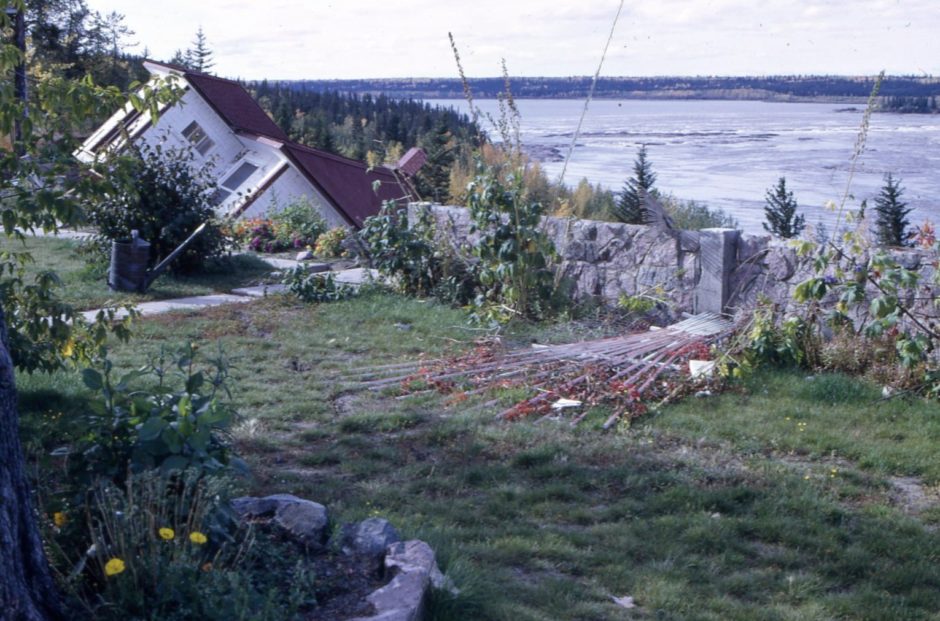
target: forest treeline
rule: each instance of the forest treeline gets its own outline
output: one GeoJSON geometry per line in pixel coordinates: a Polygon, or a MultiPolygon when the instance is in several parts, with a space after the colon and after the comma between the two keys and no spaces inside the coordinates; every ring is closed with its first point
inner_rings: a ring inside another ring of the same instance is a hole
{"type": "Polygon", "coordinates": [[[371,151],[387,159],[413,146],[433,147],[430,143],[438,139],[440,135],[448,135],[460,143],[471,141],[480,132],[468,116],[449,107],[436,106],[410,98],[400,99],[379,95],[297,89],[280,84],[264,81],[247,83],[246,87],[273,119],[294,141],[356,159],[366,159],[371,151]]]}
{"type": "Polygon", "coordinates": [[[879,108],[882,111],[899,113],[920,114],[935,114],[940,113],[940,109],[937,96],[891,96],[882,98],[879,108]]]}
{"type": "MultiPolygon", "coordinates": [[[[821,99],[866,99],[871,92],[876,80],[874,76],[847,77],[839,76],[801,76],[707,77],[600,77],[593,96],[601,98],[648,98],[798,100],[821,99]]],[[[279,83],[291,88],[311,90],[330,90],[359,93],[384,94],[391,97],[439,99],[464,98],[463,83],[458,78],[394,78],[389,79],[321,80],[284,81],[279,83]]],[[[512,77],[513,96],[523,98],[585,98],[590,90],[592,78],[585,76],[569,77],[512,77]]],[[[940,96],[940,79],[931,77],[903,76],[888,76],[883,81],[880,91],[883,96],[906,97],[927,97],[940,96]]],[[[503,77],[488,78],[470,78],[468,82],[475,97],[494,98],[505,88],[503,77]]]]}

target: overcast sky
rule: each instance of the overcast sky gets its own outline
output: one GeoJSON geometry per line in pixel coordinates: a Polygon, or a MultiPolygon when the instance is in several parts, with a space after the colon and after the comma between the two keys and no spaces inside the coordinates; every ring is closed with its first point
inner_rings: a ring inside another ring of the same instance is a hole
{"type": "MultiPolygon", "coordinates": [[[[454,33],[468,76],[498,76],[503,57],[512,76],[593,75],[620,1],[614,0],[86,0],[93,10],[124,13],[127,25],[136,32],[137,54],[147,49],[151,57],[164,60],[191,44],[195,31],[202,25],[216,62],[215,74],[244,78],[312,79],[378,77],[457,77],[446,33],[454,33]]],[[[888,73],[940,75],[940,0],[626,0],[602,75],[679,75],[874,74],[884,68],[888,73]]]]}

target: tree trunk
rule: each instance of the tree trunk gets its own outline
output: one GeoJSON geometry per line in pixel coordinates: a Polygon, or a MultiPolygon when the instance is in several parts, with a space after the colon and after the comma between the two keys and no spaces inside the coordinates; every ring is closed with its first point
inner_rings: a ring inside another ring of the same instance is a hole
{"type": "Polygon", "coordinates": [[[38,529],[26,472],[20,438],[13,364],[10,356],[4,312],[0,307],[0,618],[4,621],[45,621],[63,618],[58,594],[44,552],[38,529]]]}

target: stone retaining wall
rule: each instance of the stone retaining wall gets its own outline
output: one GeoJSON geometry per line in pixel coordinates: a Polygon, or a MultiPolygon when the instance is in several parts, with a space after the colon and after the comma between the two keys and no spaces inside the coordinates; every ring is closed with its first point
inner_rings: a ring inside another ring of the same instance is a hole
{"type": "MultiPolygon", "coordinates": [[[[764,235],[746,235],[727,229],[710,229],[694,232],[682,232],[678,239],[652,227],[597,221],[545,217],[542,224],[560,256],[562,274],[573,281],[577,298],[595,297],[610,305],[616,304],[621,296],[651,295],[669,303],[675,312],[751,312],[760,296],[766,296],[784,309],[796,310],[792,292],[798,284],[816,275],[810,257],[799,257],[790,243],[764,235]]],[[[467,255],[477,236],[470,234],[471,224],[468,210],[460,207],[416,203],[410,206],[409,215],[413,222],[419,210],[429,210],[437,227],[438,235],[467,255]]],[[[898,250],[895,255],[903,266],[921,271],[923,282],[930,282],[935,269],[925,252],[914,250],[898,250]]],[[[940,311],[925,299],[921,307],[940,319],[940,311]]],[[[921,292],[925,298],[937,292],[931,290],[921,292]]]]}
{"type": "MultiPolygon", "coordinates": [[[[680,308],[691,308],[693,304],[693,287],[698,278],[696,255],[683,251],[675,239],[650,227],[606,222],[545,217],[542,224],[561,258],[563,276],[572,279],[578,298],[599,297],[607,304],[616,304],[621,295],[649,294],[667,298],[680,308]]],[[[468,210],[460,207],[420,204],[410,206],[410,218],[414,219],[417,209],[430,210],[440,235],[453,246],[467,253],[478,238],[470,233],[471,223],[468,210]]]]}

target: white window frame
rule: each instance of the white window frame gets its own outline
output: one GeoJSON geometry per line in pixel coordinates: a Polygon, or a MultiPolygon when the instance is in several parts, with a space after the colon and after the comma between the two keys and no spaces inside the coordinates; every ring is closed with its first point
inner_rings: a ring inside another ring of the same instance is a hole
{"type": "Polygon", "coordinates": [[[195,149],[201,156],[206,156],[215,144],[213,140],[208,135],[204,128],[195,120],[194,120],[182,130],[182,135],[195,149]]]}
{"type": "Polygon", "coordinates": [[[218,187],[210,200],[216,206],[221,205],[225,201],[248,181],[257,171],[262,169],[262,165],[252,160],[244,159],[239,161],[225,172],[227,173],[222,176],[218,187]],[[226,184],[233,175],[245,165],[253,166],[254,168],[241,183],[233,187],[226,184]]]}

